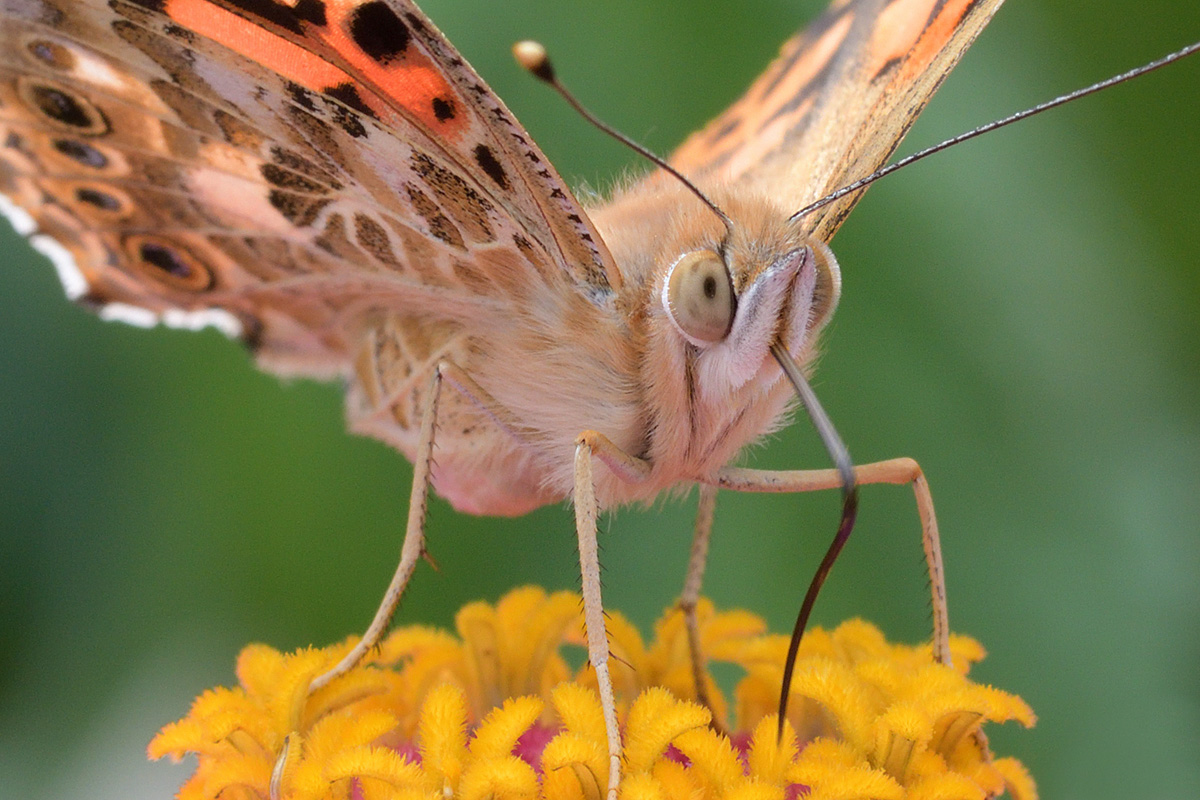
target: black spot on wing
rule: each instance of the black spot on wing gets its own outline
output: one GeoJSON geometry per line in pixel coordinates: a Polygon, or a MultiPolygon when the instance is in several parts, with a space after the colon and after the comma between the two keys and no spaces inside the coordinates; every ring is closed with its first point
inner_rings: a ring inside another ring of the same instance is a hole
{"type": "Polygon", "coordinates": [[[285,169],[300,173],[321,184],[329,190],[341,190],[342,184],[333,175],[314,162],[278,145],[273,145],[270,150],[273,163],[285,169]]]}
{"type": "Polygon", "coordinates": [[[386,3],[381,0],[372,0],[359,6],[353,11],[349,26],[349,35],[356,45],[369,57],[378,63],[386,65],[402,55],[409,45],[411,38],[411,34],[408,28],[396,15],[386,3]]]}
{"type": "Polygon", "coordinates": [[[508,190],[510,186],[507,176],[503,168],[489,147],[481,144],[474,147],[473,154],[477,164],[501,189],[508,190]]]}
{"type": "Polygon", "coordinates": [[[288,80],[285,85],[285,89],[292,102],[310,112],[315,111],[316,107],[312,93],[298,84],[288,80]]]}
{"type": "Polygon", "coordinates": [[[165,34],[174,39],[189,46],[194,46],[197,40],[197,35],[192,31],[182,26],[174,24],[169,24],[164,26],[163,30],[165,34]]]}
{"type": "Polygon", "coordinates": [[[435,116],[439,121],[443,122],[455,118],[455,109],[452,101],[439,97],[432,99],[432,108],[435,116]]]}
{"type": "Polygon", "coordinates": [[[187,264],[172,251],[160,245],[147,243],[142,245],[139,251],[143,260],[147,263],[159,269],[165,273],[178,277],[183,277],[190,274],[190,270],[187,264]]]}
{"type": "Polygon", "coordinates": [[[293,34],[302,35],[304,31],[303,23],[307,22],[321,27],[327,24],[325,4],[322,0],[300,0],[292,5],[270,0],[225,0],[232,8],[245,12],[242,16],[252,16],[260,18],[293,34]]]}
{"type": "Polygon", "coordinates": [[[894,57],[887,60],[871,78],[871,82],[877,82],[887,77],[900,66],[903,61],[903,57],[894,57]]]}
{"type": "Polygon", "coordinates": [[[366,130],[354,111],[374,119],[375,115],[363,100],[356,86],[347,82],[326,88],[323,93],[349,108],[334,108],[334,122],[353,138],[361,138],[366,136],[366,130]]]}
{"type": "Polygon", "coordinates": [[[405,187],[409,198],[418,215],[423,218],[431,235],[445,243],[459,250],[465,250],[464,240],[460,232],[450,219],[445,216],[435,202],[412,184],[406,184],[405,187]]]}
{"type": "Polygon", "coordinates": [[[350,108],[367,116],[374,117],[374,113],[363,99],[355,85],[349,82],[345,82],[327,87],[323,90],[324,94],[338,100],[350,108]]]}
{"type": "Polygon", "coordinates": [[[323,194],[327,192],[327,188],[323,185],[296,173],[280,167],[274,164],[265,164],[259,169],[262,176],[272,185],[286,190],[316,194],[323,194]]]}
{"type": "Polygon", "coordinates": [[[428,35],[428,30],[422,19],[416,14],[410,12],[405,14],[406,19],[411,29],[419,34],[424,35],[428,35]]]}
{"type": "Polygon", "coordinates": [[[120,201],[112,195],[96,189],[88,188],[78,188],[75,192],[76,199],[80,202],[87,204],[104,211],[113,212],[119,211],[122,207],[120,201]]]}
{"type": "Polygon", "coordinates": [[[105,155],[94,147],[86,143],[71,139],[54,140],[53,145],[56,151],[78,163],[91,168],[100,169],[108,166],[109,160],[105,155]]]}
{"type": "Polygon", "coordinates": [[[318,26],[324,26],[327,24],[326,5],[322,0],[300,0],[294,6],[294,11],[297,17],[318,26]]]}
{"type": "Polygon", "coordinates": [[[384,228],[365,214],[358,213],[354,215],[355,237],[357,244],[382,264],[394,270],[402,271],[403,267],[396,257],[390,243],[388,235],[384,228]]]}
{"type": "Polygon", "coordinates": [[[135,257],[134,266],[153,276],[157,280],[174,289],[192,292],[200,292],[210,290],[215,282],[213,273],[190,253],[168,241],[139,236],[129,240],[133,246],[132,253],[135,257]]]}
{"type": "Polygon", "coordinates": [[[301,227],[307,227],[312,225],[320,213],[331,201],[327,199],[315,199],[311,197],[278,189],[272,189],[268,194],[268,199],[272,206],[292,224],[301,227]]]}
{"type": "Polygon", "coordinates": [[[86,130],[91,133],[104,132],[109,128],[97,109],[92,108],[87,103],[60,89],[46,85],[31,85],[28,91],[28,98],[40,113],[47,118],[66,126],[86,130]],[[97,127],[101,130],[90,130],[97,127]]]}

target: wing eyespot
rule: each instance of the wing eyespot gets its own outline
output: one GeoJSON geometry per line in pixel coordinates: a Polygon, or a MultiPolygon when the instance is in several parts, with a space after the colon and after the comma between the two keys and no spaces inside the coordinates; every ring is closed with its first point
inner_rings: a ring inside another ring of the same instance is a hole
{"type": "Polygon", "coordinates": [[[110,159],[103,151],[88,143],[73,139],[56,139],[51,143],[54,150],[77,164],[101,171],[110,165],[110,159]]]}
{"type": "Polygon", "coordinates": [[[102,212],[107,217],[120,217],[125,215],[130,208],[130,203],[122,194],[107,187],[99,187],[85,184],[76,186],[73,191],[75,201],[88,207],[92,211],[102,212]]]}
{"type": "Polygon", "coordinates": [[[131,236],[126,241],[125,246],[132,263],[137,270],[161,284],[173,289],[194,293],[207,291],[215,285],[214,273],[191,253],[177,243],[160,237],[144,236],[131,236]]]}
{"type": "Polygon", "coordinates": [[[98,136],[109,132],[109,124],[101,110],[84,97],[73,91],[53,83],[23,76],[18,82],[18,92],[25,105],[38,116],[56,127],[69,129],[82,136],[98,136]]]}
{"type": "Polygon", "coordinates": [[[26,53],[30,56],[40,65],[47,66],[58,71],[69,72],[75,68],[77,61],[75,56],[70,49],[56,42],[45,39],[37,39],[27,42],[25,47],[26,53]]]}
{"type": "Polygon", "coordinates": [[[730,275],[724,262],[715,252],[705,250],[686,253],[671,266],[663,291],[664,306],[670,319],[681,333],[695,344],[712,344],[723,340],[731,329],[736,307],[736,299],[730,275]]]}

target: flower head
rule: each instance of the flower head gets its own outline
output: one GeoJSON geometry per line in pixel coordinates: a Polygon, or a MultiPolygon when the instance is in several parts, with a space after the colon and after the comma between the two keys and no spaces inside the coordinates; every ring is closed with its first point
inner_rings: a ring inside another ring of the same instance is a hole
{"type": "MultiPolygon", "coordinates": [[[[342,656],[353,643],[285,655],[259,644],[245,648],[238,661],[239,688],[210,690],[197,699],[187,717],[164,728],[149,745],[151,757],[198,755],[198,769],[179,794],[181,800],[208,798],[388,798],[444,800],[602,800],[607,773],[606,735],[593,673],[586,667],[573,677],[562,648],[583,641],[579,596],[525,588],[510,593],[494,606],[476,602],[459,610],[456,635],[417,626],[397,630],[361,665],[309,695],[308,684],[342,656]]],[[[968,668],[984,654],[977,642],[959,636],[952,644],[956,668],[934,664],[929,647],[892,646],[866,622],[850,621],[829,632],[812,630],[802,643],[783,737],[777,741],[774,712],[787,638],[765,634],[762,620],[744,612],[717,612],[706,602],[700,610],[702,645],[711,660],[738,664],[746,674],[736,688],[729,736],[716,732],[709,709],[696,703],[682,614],[666,612],[650,645],[618,613],[611,616],[609,629],[622,724],[623,760],[622,800],[768,800],[864,798],[943,800],[992,797],[1008,789],[1017,800],[1036,800],[1036,789],[1018,761],[992,758],[980,728],[984,721],[1034,723],[1033,713],[1018,697],[969,681],[968,668]]],[[[727,701],[707,676],[711,704],[724,716],[727,701]]]]}

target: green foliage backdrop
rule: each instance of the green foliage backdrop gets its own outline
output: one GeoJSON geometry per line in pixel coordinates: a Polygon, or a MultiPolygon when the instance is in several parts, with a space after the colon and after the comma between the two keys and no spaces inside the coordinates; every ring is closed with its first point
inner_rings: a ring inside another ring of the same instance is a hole
{"type": "MultiPolygon", "coordinates": [[[[943,526],[953,624],[991,649],[981,677],[1025,696],[1042,718],[1035,731],[1001,731],[992,741],[1028,762],[1048,798],[1193,797],[1200,778],[1200,320],[1200,168],[1195,154],[1200,63],[1187,63],[955,150],[875,186],[834,242],[846,278],[843,304],[828,334],[816,388],[859,461],[913,455],[927,469],[943,526]]],[[[51,269],[5,229],[0,240],[0,798],[155,797],[170,795],[187,768],[143,762],[143,744],[205,687],[230,681],[238,647],[256,639],[284,648],[333,641],[362,628],[395,563],[411,471],[403,458],[374,442],[344,435],[337,387],[279,381],[254,371],[245,354],[215,333],[148,332],[101,322],[65,302],[51,269]]],[[[429,0],[427,10],[506,100],[572,182],[601,187],[638,161],[601,137],[510,63],[513,40],[536,36],[549,44],[563,75],[602,117],[663,152],[730,102],[820,3],[777,0],[613,0],[608,3],[429,0]]],[[[1158,56],[1200,34],[1200,7],[1190,0],[1009,1],[910,135],[907,151],[1158,56]]],[[[578,584],[569,510],[557,506],[515,521],[467,518],[438,503],[430,518],[431,547],[442,571],[421,568],[400,620],[449,624],[455,607],[529,581],[566,589],[578,584]]],[[[836,519],[837,497],[721,497],[707,592],[723,606],[746,606],[785,628],[836,519]]],[[[859,527],[816,610],[821,623],[864,614],[897,638],[922,639],[929,624],[915,514],[906,488],[867,488],[859,527]]],[[[608,601],[645,627],[680,588],[693,500],[610,516],[602,533],[608,601]]],[[[752,459],[772,468],[826,465],[809,429],[797,423],[752,459]]]]}

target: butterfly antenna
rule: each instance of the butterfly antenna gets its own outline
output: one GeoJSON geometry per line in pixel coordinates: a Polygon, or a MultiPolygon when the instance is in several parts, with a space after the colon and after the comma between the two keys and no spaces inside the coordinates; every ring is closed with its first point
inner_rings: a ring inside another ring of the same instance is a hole
{"type": "Polygon", "coordinates": [[[837,531],[807,589],[791,635],[783,672],[778,709],[777,742],[782,740],[791,682],[800,643],[817,596],[829,572],[853,530],[856,518],[858,500],[856,478],[849,452],[805,377],[782,345],[777,343],[771,346],[771,352],[794,388],[842,479],[843,508],[837,531]]]}
{"type": "Polygon", "coordinates": [[[676,178],[720,218],[727,230],[732,230],[732,220],[692,182],[664,159],[644,146],[599,119],[583,106],[558,79],[544,46],[539,42],[527,40],[515,43],[512,52],[519,65],[555,90],[587,121],[600,130],[633,150],[676,178]]]}
{"type": "Polygon", "coordinates": [[[885,176],[943,150],[1056,107],[1111,87],[1153,71],[1200,51],[1200,41],[1149,63],[1003,118],[968,131],[901,159],[843,187],[799,210],[790,219],[794,221],[863,188],[885,176]]]}

